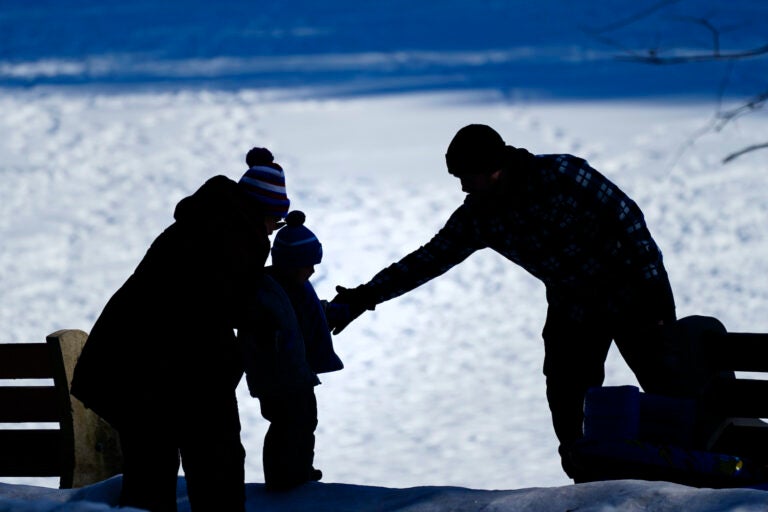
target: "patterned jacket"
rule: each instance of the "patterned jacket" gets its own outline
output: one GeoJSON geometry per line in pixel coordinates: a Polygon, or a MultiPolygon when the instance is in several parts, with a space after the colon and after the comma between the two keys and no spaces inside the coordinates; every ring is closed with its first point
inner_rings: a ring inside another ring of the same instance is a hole
{"type": "Polygon", "coordinates": [[[464,202],[451,216],[444,227],[425,245],[375,275],[364,287],[375,304],[400,295],[442,274],[479,249],[490,248],[522,267],[545,284],[550,307],[556,307],[575,320],[581,320],[586,313],[661,319],[674,318],[674,304],[661,252],[651,236],[639,207],[613,183],[580,158],[569,155],[537,155],[537,165],[525,170],[505,171],[500,180],[501,193],[491,198],[470,193],[464,202]]]}

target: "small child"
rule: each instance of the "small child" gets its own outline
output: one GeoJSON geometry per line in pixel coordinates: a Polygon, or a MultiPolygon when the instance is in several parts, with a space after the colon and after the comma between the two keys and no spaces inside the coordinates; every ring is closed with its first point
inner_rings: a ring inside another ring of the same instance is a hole
{"type": "Polygon", "coordinates": [[[261,298],[268,312],[263,321],[271,335],[256,342],[262,348],[246,356],[246,374],[251,395],[259,397],[263,417],[271,423],[264,441],[263,458],[265,485],[268,490],[286,490],[309,481],[319,481],[323,474],[313,467],[315,438],[314,434],[317,424],[317,403],[313,388],[320,383],[315,374],[341,370],[344,366],[334,351],[324,308],[309,280],[322,258],[322,247],[316,236],[304,226],[305,216],[301,211],[292,211],[286,218],[286,226],[278,231],[272,249],[272,266],[265,269],[266,289],[272,296],[261,298]]]}

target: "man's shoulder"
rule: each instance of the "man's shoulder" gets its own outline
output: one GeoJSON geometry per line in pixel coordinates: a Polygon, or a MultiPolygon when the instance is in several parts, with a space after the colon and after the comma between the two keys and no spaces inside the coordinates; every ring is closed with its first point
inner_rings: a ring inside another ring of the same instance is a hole
{"type": "Polygon", "coordinates": [[[541,154],[535,155],[536,160],[540,165],[542,167],[557,167],[561,166],[570,167],[580,167],[584,165],[588,165],[586,159],[578,156],[566,153],[562,153],[560,154],[541,154]]]}

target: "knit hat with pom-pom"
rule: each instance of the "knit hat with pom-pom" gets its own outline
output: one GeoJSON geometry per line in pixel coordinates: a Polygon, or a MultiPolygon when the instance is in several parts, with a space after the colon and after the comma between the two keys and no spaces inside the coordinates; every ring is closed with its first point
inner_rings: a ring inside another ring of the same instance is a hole
{"type": "Polygon", "coordinates": [[[287,214],[290,204],[289,198],[287,197],[285,177],[282,167],[274,162],[274,157],[268,149],[255,147],[246,154],[246,162],[249,168],[239,181],[239,185],[243,187],[250,196],[258,201],[265,215],[282,218],[287,214]]]}
{"type": "Polygon", "coordinates": [[[305,216],[303,212],[297,210],[289,213],[286,218],[286,225],[277,232],[271,252],[273,265],[292,268],[313,266],[320,263],[322,259],[322,245],[312,231],[304,226],[305,216]]]}

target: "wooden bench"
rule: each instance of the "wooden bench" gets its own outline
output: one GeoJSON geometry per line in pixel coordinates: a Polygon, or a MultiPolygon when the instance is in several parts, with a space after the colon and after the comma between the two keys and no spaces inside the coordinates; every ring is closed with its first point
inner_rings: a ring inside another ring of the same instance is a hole
{"type": "Polygon", "coordinates": [[[727,332],[723,329],[703,332],[694,340],[686,357],[698,374],[691,382],[696,382],[697,394],[689,399],[639,393],[635,386],[619,386],[590,389],[585,400],[584,438],[576,442],[572,448],[573,462],[580,472],[577,482],[622,479],[664,480],[700,487],[721,487],[768,486],[768,423],[763,419],[768,418],[768,333],[727,332]]]}
{"type": "Polygon", "coordinates": [[[0,429],[0,477],[60,477],[60,488],[81,487],[103,480],[120,472],[122,462],[117,434],[108,424],[70,395],[69,389],[75,364],[88,335],[80,330],[60,330],[46,337],[46,343],[0,343],[0,380],[12,385],[0,385],[0,422],[22,428],[0,429]],[[43,386],[24,381],[30,379],[46,379],[43,386]],[[54,428],[41,428],[40,423],[56,424],[54,428]]]}
{"type": "Polygon", "coordinates": [[[758,460],[768,465],[768,424],[760,419],[768,417],[768,380],[761,379],[741,373],[765,373],[764,378],[768,379],[768,334],[756,333],[728,333],[708,336],[704,339],[704,348],[710,362],[717,370],[740,372],[734,380],[717,380],[707,389],[702,399],[702,406],[715,414],[728,418],[713,434],[708,443],[707,449],[714,452],[730,454],[758,460]]]}

